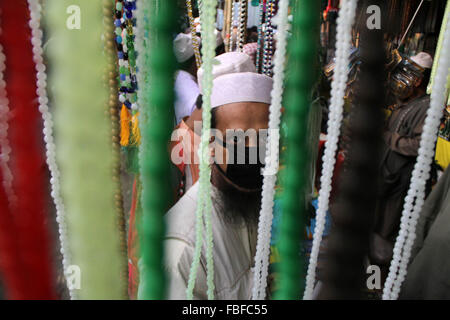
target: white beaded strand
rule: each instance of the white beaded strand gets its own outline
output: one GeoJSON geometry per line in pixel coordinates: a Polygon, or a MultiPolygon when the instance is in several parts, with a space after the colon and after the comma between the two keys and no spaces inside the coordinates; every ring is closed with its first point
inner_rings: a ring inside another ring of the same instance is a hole
{"type": "MultiPolygon", "coordinates": [[[[53,125],[52,116],[48,107],[48,99],[46,89],[46,82],[47,76],[45,72],[46,67],[44,66],[42,40],[43,33],[40,28],[41,12],[41,6],[38,0],[28,0],[28,4],[30,13],[30,20],[29,24],[32,31],[33,58],[36,65],[37,77],[37,93],[39,101],[39,111],[41,112],[44,123],[44,127],[43,131],[46,148],[46,159],[51,175],[50,184],[51,182],[51,195],[54,201],[59,229],[59,238],[61,247],[62,261],[65,276],[71,264],[71,257],[69,253],[67,238],[67,228],[65,220],[65,208],[61,197],[59,180],[60,174],[56,161],[55,145],[53,135],[53,125]]],[[[71,299],[76,299],[76,295],[73,288],[69,284],[69,279],[66,279],[71,299]]]]}
{"type": "Polygon", "coordinates": [[[273,212],[275,189],[279,159],[279,137],[283,88],[285,72],[286,51],[288,22],[288,12],[289,0],[280,0],[279,7],[280,22],[278,27],[279,32],[277,34],[278,45],[274,58],[274,82],[271,94],[271,102],[269,120],[267,146],[265,160],[266,167],[273,172],[264,171],[261,208],[258,229],[258,235],[256,252],[252,298],[254,300],[264,300],[266,296],[266,292],[270,250],[271,230],[273,218],[273,212]]]}
{"type": "Polygon", "coordinates": [[[316,276],[316,270],[319,251],[325,225],[326,212],[328,211],[332,179],[336,158],[335,159],[343,114],[344,96],[348,78],[348,69],[351,44],[351,32],[356,13],[357,0],[342,0],[337,23],[336,48],[336,64],[331,89],[331,99],[328,125],[327,140],[325,144],[325,152],[322,160],[323,162],[321,180],[321,187],[319,193],[318,204],[318,208],[316,216],[316,224],[314,232],[314,236],[307,273],[304,300],[310,300],[312,297],[316,276]]]}
{"type": "MultiPolygon", "coordinates": [[[[6,61],[6,57],[3,52],[3,48],[0,44],[0,146],[1,150],[0,159],[0,166],[2,171],[3,177],[3,186],[5,190],[6,194],[8,198],[8,202],[10,206],[15,200],[12,185],[13,176],[8,164],[11,150],[8,137],[8,122],[10,114],[9,105],[9,101],[7,96],[6,87],[6,83],[4,79],[4,72],[6,68],[5,61],[6,61]]],[[[1,34],[1,28],[0,31],[1,34]]]]}
{"type": "MultiPolygon", "coordinates": [[[[395,300],[398,298],[402,284],[407,274],[407,268],[411,254],[412,247],[416,236],[416,227],[424,201],[425,193],[425,185],[430,176],[431,165],[433,160],[434,148],[436,143],[439,124],[442,116],[442,111],[445,105],[445,94],[447,79],[449,74],[450,62],[450,54],[448,50],[442,50],[433,84],[433,88],[430,99],[430,106],[427,112],[420,143],[417,160],[413,171],[409,190],[405,202],[402,214],[399,234],[397,237],[393,252],[393,258],[390,265],[389,274],[384,285],[383,296],[383,300],[395,300]]],[[[444,34],[443,48],[450,48],[450,19],[448,19],[444,34]]]]}

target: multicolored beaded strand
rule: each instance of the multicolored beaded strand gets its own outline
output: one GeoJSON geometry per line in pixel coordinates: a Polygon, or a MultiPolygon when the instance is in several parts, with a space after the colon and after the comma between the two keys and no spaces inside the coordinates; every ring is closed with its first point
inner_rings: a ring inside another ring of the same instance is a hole
{"type": "Polygon", "coordinates": [[[115,18],[114,22],[115,30],[115,40],[117,45],[119,69],[120,89],[119,100],[128,110],[137,110],[136,97],[137,84],[136,77],[136,58],[134,48],[134,31],[136,22],[133,13],[136,8],[136,0],[116,0],[115,9],[115,18]]]}
{"type": "Polygon", "coordinates": [[[190,0],[186,0],[186,3],[189,21],[190,25],[190,29],[192,38],[192,42],[194,50],[195,59],[196,59],[197,68],[201,68],[200,67],[202,63],[201,59],[200,48],[198,40],[198,38],[196,35],[196,29],[194,26],[194,20],[192,8],[192,1],[190,0]]]}

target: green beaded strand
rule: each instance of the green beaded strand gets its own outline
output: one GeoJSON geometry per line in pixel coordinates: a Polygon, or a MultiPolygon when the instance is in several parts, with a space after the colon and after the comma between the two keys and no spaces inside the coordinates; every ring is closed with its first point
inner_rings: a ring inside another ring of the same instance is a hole
{"type": "Polygon", "coordinates": [[[153,1],[140,1],[138,9],[148,13],[142,20],[138,21],[143,26],[138,26],[144,33],[144,41],[148,42],[151,52],[147,50],[138,53],[143,55],[139,72],[144,80],[140,85],[140,97],[149,104],[140,104],[141,108],[140,128],[142,137],[140,151],[140,172],[143,188],[141,201],[143,210],[140,239],[142,258],[141,278],[139,292],[139,299],[165,299],[165,274],[163,268],[163,241],[165,229],[163,217],[165,212],[169,209],[170,197],[170,188],[168,176],[170,175],[170,161],[167,146],[173,125],[174,85],[175,62],[172,43],[172,36],[176,25],[175,2],[163,0],[153,1]]]}
{"type": "Polygon", "coordinates": [[[214,270],[212,253],[213,239],[211,220],[212,203],[210,195],[211,191],[211,182],[210,184],[211,170],[209,163],[210,155],[209,150],[211,115],[211,107],[212,77],[213,61],[215,54],[215,46],[214,23],[217,2],[213,0],[203,0],[201,7],[201,19],[202,24],[203,44],[202,48],[204,76],[202,81],[203,93],[203,101],[202,112],[203,124],[201,142],[199,150],[200,166],[199,188],[196,213],[196,242],[186,294],[188,300],[192,300],[195,283],[201,252],[203,241],[203,220],[205,225],[206,241],[207,283],[207,293],[209,301],[214,299],[214,270]]]}
{"type": "Polygon", "coordinates": [[[289,60],[287,70],[292,70],[287,78],[284,103],[286,110],[285,118],[289,129],[286,139],[287,152],[285,161],[286,165],[282,179],[283,194],[282,199],[282,209],[283,215],[281,220],[279,246],[280,258],[279,275],[280,279],[279,288],[275,298],[283,300],[298,299],[303,291],[304,281],[303,261],[300,255],[305,223],[305,189],[307,182],[308,149],[307,138],[307,123],[308,115],[311,104],[311,94],[317,71],[313,62],[316,60],[319,31],[319,1],[305,0],[299,0],[294,12],[292,30],[293,34],[288,44],[288,54],[289,60]]]}

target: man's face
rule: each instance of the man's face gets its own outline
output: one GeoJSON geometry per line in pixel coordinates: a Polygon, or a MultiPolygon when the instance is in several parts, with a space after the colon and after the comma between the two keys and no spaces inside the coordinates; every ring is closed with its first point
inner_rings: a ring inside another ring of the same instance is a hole
{"type": "Polygon", "coordinates": [[[231,104],[217,108],[216,113],[215,129],[221,133],[215,142],[213,152],[215,152],[216,163],[221,170],[214,167],[212,177],[214,185],[221,191],[222,195],[220,204],[222,208],[220,212],[227,221],[237,223],[244,221],[250,225],[256,225],[258,220],[261,198],[262,177],[261,172],[261,153],[264,160],[265,151],[260,148],[265,145],[266,141],[260,138],[267,134],[269,115],[269,104],[246,102],[231,104]],[[230,152],[234,152],[236,156],[230,156],[230,152]],[[241,154],[245,155],[244,159],[240,158],[241,154]],[[243,134],[236,135],[236,131],[243,134]],[[222,159],[217,161],[218,155],[222,159]],[[238,151],[244,148],[245,152],[238,151]],[[226,143],[226,149],[222,144],[226,143]]]}
{"type": "MultiPolygon", "coordinates": [[[[246,147],[257,147],[259,142],[261,147],[261,140],[258,141],[258,137],[261,137],[261,130],[266,131],[268,127],[269,113],[269,104],[250,102],[242,102],[240,103],[235,103],[220,107],[216,109],[216,129],[220,130],[223,136],[223,142],[229,145],[236,143],[241,144],[246,147]],[[240,133],[250,133],[248,134],[240,135],[240,133]]],[[[226,174],[227,170],[227,164],[233,159],[230,159],[229,151],[218,141],[218,147],[217,145],[215,151],[223,154],[216,154],[216,158],[218,155],[224,161],[219,161],[218,164],[226,174]]]]}

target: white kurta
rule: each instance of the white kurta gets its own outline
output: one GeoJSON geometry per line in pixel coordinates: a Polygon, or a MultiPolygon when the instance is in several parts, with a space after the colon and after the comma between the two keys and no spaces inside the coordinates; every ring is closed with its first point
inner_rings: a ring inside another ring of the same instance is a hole
{"type": "MultiPolygon", "coordinates": [[[[251,298],[253,275],[252,269],[253,265],[257,238],[256,228],[249,228],[244,225],[240,226],[227,224],[217,212],[217,201],[219,194],[216,188],[212,185],[212,192],[213,208],[212,212],[213,250],[215,293],[215,299],[244,300],[251,298]]],[[[166,215],[167,231],[165,241],[165,267],[169,277],[168,294],[168,299],[186,299],[186,290],[188,282],[190,269],[194,252],[196,234],[195,229],[195,214],[199,184],[195,183],[166,215]]],[[[194,292],[194,299],[207,299],[205,242],[204,241],[194,292]]]]}
{"type": "Polygon", "coordinates": [[[175,103],[175,109],[176,125],[178,125],[184,117],[191,115],[196,106],[196,102],[200,93],[198,85],[195,78],[189,73],[180,69],[176,74],[175,87],[176,98],[175,103]]]}

